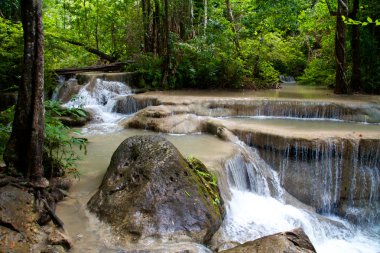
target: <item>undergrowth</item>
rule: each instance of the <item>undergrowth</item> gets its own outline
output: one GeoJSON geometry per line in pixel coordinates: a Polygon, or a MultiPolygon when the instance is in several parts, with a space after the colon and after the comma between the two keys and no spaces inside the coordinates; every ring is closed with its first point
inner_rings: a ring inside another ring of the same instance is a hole
{"type": "MultiPolygon", "coordinates": [[[[66,116],[76,118],[86,117],[86,112],[79,108],[70,109],[64,108],[56,101],[45,101],[45,135],[43,164],[45,172],[45,176],[48,178],[67,175],[72,175],[75,177],[79,177],[79,173],[76,167],[76,163],[80,158],[78,150],[86,154],[86,146],[87,140],[83,138],[75,137],[79,133],[64,125],[59,119],[60,116],[66,116]]],[[[14,113],[14,106],[0,112],[0,157],[2,158],[6,145],[11,133],[14,113]]]]}

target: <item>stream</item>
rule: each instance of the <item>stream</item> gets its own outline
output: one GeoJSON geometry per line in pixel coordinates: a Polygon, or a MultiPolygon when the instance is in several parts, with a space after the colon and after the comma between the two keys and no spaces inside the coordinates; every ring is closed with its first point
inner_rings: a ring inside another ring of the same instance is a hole
{"type": "MultiPolygon", "coordinates": [[[[318,252],[378,253],[380,251],[379,192],[380,183],[379,162],[380,157],[378,150],[373,162],[357,167],[360,171],[368,169],[370,174],[363,172],[364,182],[371,185],[369,205],[375,205],[369,209],[371,219],[366,222],[353,223],[344,218],[334,215],[327,209],[318,212],[292,197],[284,188],[285,183],[284,169],[269,159],[253,146],[249,146],[241,140],[225,141],[216,136],[205,133],[187,134],[179,134],[157,133],[145,130],[123,129],[120,122],[134,116],[116,113],[114,107],[118,100],[132,95],[132,89],[120,82],[96,79],[96,83],[90,82],[81,89],[75,99],[65,104],[69,107],[83,107],[93,113],[93,120],[81,129],[82,137],[88,138],[88,153],[78,164],[81,180],[75,180],[67,198],[57,206],[57,215],[64,221],[66,231],[73,237],[75,244],[72,252],[128,252],[128,250],[139,250],[144,248],[121,249],[113,243],[112,237],[107,227],[99,222],[95,217],[86,210],[86,203],[96,191],[108,166],[112,154],[124,139],[136,135],[161,134],[175,145],[184,156],[192,155],[198,158],[219,176],[218,182],[226,207],[226,214],[219,233],[218,243],[220,249],[227,247],[229,242],[243,243],[268,235],[301,227],[309,237],[318,252]]],[[[259,117],[233,117],[228,116],[216,119],[245,129],[262,129],[267,132],[312,139],[332,135],[342,138],[346,137],[355,138],[358,134],[370,136],[368,138],[380,139],[380,127],[379,123],[355,122],[335,119],[259,117]]],[[[258,92],[255,96],[251,92],[241,92],[240,97],[259,96],[274,100],[278,98],[336,99],[328,90],[321,88],[302,88],[298,91],[295,85],[289,85],[280,90],[258,92]]],[[[209,91],[167,92],[168,96],[189,96],[199,98],[212,96],[209,91]]],[[[220,97],[225,99],[237,97],[238,93],[213,92],[213,96],[220,97]]],[[[165,252],[166,245],[144,245],[159,252],[165,252]]],[[[321,180],[327,185],[332,185],[338,176],[331,176],[321,180]]],[[[378,97],[365,98],[353,102],[360,103],[368,100],[372,103],[378,103],[378,97]]],[[[334,154],[322,158],[329,160],[328,164],[335,164],[337,150],[334,154]]],[[[199,252],[209,252],[210,250],[200,245],[195,245],[199,252]]],[[[327,187],[328,191],[336,191],[337,186],[327,187]]],[[[319,161],[313,168],[322,168],[319,161]]],[[[346,101],[351,99],[344,96],[341,100],[346,101]]],[[[333,206],[329,198],[327,204],[333,206]]],[[[290,158],[284,157],[282,161],[290,158]]]]}

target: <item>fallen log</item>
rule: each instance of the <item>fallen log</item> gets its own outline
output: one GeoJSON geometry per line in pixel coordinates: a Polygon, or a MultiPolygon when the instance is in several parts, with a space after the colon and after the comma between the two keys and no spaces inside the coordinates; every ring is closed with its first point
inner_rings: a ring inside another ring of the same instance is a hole
{"type": "Polygon", "coordinates": [[[113,63],[105,65],[100,65],[84,67],[74,68],[58,69],[54,72],[58,75],[74,75],[78,73],[87,72],[94,72],[98,71],[102,72],[106,72],[123,71],[124,66],[128,64],[128,63],[132,63],[132,61],[130,62],[121,62],[113,63]]]}

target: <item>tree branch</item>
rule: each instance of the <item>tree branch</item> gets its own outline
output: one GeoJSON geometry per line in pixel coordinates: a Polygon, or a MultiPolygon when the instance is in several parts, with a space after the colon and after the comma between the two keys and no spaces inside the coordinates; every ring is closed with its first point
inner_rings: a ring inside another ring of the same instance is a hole
{"type": "Polygon", "coordinates": [[[339,2],[344,8],[347,14],[349,9],[348,6],[346,5],[347,4],[342,1],[344,0],[338,0],[339,2]]]}
{"type": "Polygon", "coordinates": [[[82,47],[87,51],[98,56],[102,59],[106,60],[112,63],[117,61],[117,58],[113,56],[105,54],[106,53],[102,52],[101,51],[94,48],[89,47],[84,44],[80,42],[75,41],[68,39],[62,38],[58,38],[61,39],[63,41],[68,43],[74,45],[82,47]]]}

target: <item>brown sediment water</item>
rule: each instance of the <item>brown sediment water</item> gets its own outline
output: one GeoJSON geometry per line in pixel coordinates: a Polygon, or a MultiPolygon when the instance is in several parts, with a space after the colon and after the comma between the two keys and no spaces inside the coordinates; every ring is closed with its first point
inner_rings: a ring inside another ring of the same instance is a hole
{"type": "MultiPolygon", "coordinates": [[[[130,136],[141,135],[158,134],[149,131],[133,130],[126,130],[118,132],[100,135],[88,136],[89,142],[87,147],[88,153],[78,164],[78,168],[80,173],[80,179],[75,181],[69,192],[69,196],[63,201],[59,203],[57,210],[57,215],[63,220],[66,230],[76,243],[72,252],[119,252],[112,244],[111,240],[106,228],[99,224],[86,210],[86,204],[97,189],[109,164],[111,156],[121,142],[130,136]]],[[[163,135],[176,146],[185,157],[191,155],[197,157],[211,169],[215,171],[221,169],[222,161],[232,156],[235,148],[232,143],[223,141],[211,135],[195,134],[197,135],[163,135]]]]}

